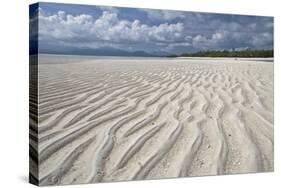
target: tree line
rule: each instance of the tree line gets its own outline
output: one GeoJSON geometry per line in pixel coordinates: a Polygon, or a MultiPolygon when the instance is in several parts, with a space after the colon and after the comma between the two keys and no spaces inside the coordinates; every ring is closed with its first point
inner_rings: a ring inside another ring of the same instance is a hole
{"type": "Polygon", "coordinates": [[[214,50],[202,51],[190,53],[185,53],[178,55],[172,55],[168,57],[228,57],[247,58],[252,58],[257,57],[262,58],[273,57],[274,52],[272,51],[274,50],[257,50],[247,49],[245,50],[234,51],[224,50],[214,50]]]}

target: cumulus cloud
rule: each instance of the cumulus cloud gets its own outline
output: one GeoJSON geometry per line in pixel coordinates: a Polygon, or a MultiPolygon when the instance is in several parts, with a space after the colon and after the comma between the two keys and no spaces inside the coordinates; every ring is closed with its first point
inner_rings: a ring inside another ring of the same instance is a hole
{"type": "Polygon", "coordinates": [[[218,31],[220,32],[216,32],[213,34],[208,38],[205,36],[199,34],[194,37],[192,42],[193,46],[194,46],[200,49],[200,48],[205,50],[206,49],[211,49],[218,48],[223,41],[225,41],[226,37],[228,36],[228,32],[224,31],[218,31]]]}
{"type": "Polygon", "coordinates": [[[260,33],[256,35],[252,36],[252,38],[251,43],[255,46],[270,46],[273,42],[273,34],[268,32],[263,32],[265,33],[260,33]]]}
{"type": "MultiPolygon", "coordinates": [[[[165,51],[168,53],[183,53],[189,50],[201,50],[224,49],[249,47],[252,48],[273,48],[273,18],[251,17],[211,14],[192,13],[177,11],[139,9],[138,13],[134,15],[129,11],[120,8],[100,6],[102,7],[96,7],[96,11],[92,14],[72,13],[66,9],[50,13],[40,8],[37,13],[39,21],[39,43],[42,48],[49,49],[54,47],[59,48],[87,48],[96,49],[105,47],[131,51],[165,51]]],[[[37,15],[33,18],[30,18],[30,23],[36,25],[37,15]]],[[[36,29],[31,31],[31,36],[36,36],[36,29]]]]}
{"type": "Polygon", "coordinates": [[[148,43],[161,42],[165,43],[179,40],[183,37],[184,25],[180,23],[169,24],[167,23],[151,26],[144,24],[142,24],[140,20],[131,21],[119,19],[116,12],[103,11],[101,16],[95,19],[90,15],[83,14],[74,16],[70,14],[67,14],[63,11],[58,11],[56,14],[47,16],[42,10],[39,13],[39,26],[40,40],[59,40],[66,43],[74,41],[79,42],[97,42],[108,41],[118,43],[146,42],[148,43]]]}
{"type": "Polygon", "coordinates": [[[163,10],[156,10],[148,9],[144,9],[141,11],[145,12],[150,19],[155,19],[160,20],[169,21],[173,20],[177,18],[185,18],[185,14],[182,12],[177,11],[163,10]]]}
{"type": "Polygon", "coordinates": [[[105,11],[111,12],[114,13],[119,13],[120,12],[118,8],[117,7],[107,6],[97,6],[100,10],[105,11]]]}

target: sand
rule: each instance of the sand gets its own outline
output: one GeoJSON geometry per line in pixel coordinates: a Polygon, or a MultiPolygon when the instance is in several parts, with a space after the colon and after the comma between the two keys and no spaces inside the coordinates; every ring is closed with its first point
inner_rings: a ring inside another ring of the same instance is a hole
{"type": "Polygon", "coordinates": [[[72,58],[68,56],[55,56],[41,55],[39,66],[39,123],[38,128],[39,175],[40,185],[53,185],[119,181],[198,176],[242,173],[265,172],[273,171],[273,63],[263,59],[217,59],[213,58],[147,59],[110,59],[72,58]]]}

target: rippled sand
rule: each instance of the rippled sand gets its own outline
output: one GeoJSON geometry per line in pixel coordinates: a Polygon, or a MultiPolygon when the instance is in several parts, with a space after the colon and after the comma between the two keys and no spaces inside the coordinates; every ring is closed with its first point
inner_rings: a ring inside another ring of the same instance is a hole
{"type": "MultiPolygon", "coordinates": [[[[40,185],[68,184],[164,178],[273,171],[273,63],[261,60],[207,59],[102,59],[98,60],[84,59],[76,59],[70,60],[69,57],[45,56],[40,58],[39,73],[39,125],[32,124],[31,135],[38,129],[39,143],[39,177],[40,185]]],[[[37,145],[31,139],[31,146],[37,145]]]]}

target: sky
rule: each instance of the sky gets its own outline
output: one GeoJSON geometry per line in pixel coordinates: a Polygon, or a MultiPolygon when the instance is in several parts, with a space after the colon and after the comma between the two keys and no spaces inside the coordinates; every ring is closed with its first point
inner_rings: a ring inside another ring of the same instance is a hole
{"type": "Polygon", "coordinates": [[[158,55],[167,55],[209,50],[227,50],[234,49],[239,50],[248,48],[255,49],[273,49],[273,17],[251,16],[222,14],[164,10],[148,9],[125,8],[102,6],[49,3],[39,3],[39,6],[34,6],[30,8],[30,40],[35,41],[38,36],[39,46],[39,53],[89,54],[96,55],[100,55],[123,54],[135,52],[143,52],[158,55]],[[38,22],[38,34],[36,24],[38,22]]]}

